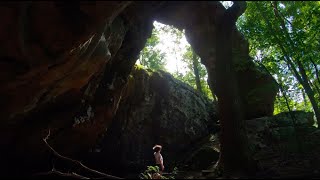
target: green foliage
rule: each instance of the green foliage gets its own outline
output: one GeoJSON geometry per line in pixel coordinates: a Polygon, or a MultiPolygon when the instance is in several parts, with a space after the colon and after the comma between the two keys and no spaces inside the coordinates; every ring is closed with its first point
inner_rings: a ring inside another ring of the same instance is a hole
{"type": "Polygon", "coordinates": [[[143,66],[139,64],[135,64],[134,66],[135,70],[139,70],[144,69],[144,66],[143,66]]]}
{"type": "MultiPolygon", "coordinates": [[[[152,178],[154,174],[159,173],[160,175],[159,167],[157,166],[147,166],[147,168],[144,172],[139,175],[140,179],[154,179],[152,178]]],[[[175,175],[176,176],[178,172],[178,168],[176,167],[175,167],[170,176],[167,177],[162,175],[161,174],[160,179],[175,179],[175,175]]]]}
{"type": "Polygon", "coordinates": [[[207,72],[205,66],[200,63],[200,57],[193,51],[191,45],[187,46],[187,50],[183,55],[183,60],[187,65],[187,70],[185,75],[179,74],[174,74],[175,78],[176,78],[186,83],[191,86],[195,89],[197,89],[195,77],[194,68],[197,68],[199,72],[200,81],[202,93],[207,97],[212,100],[213,98],[210,88],[207,82],[207,76],[208,78],[207,72]],[[195,56],[197,62],[195,67],[193,63],[193,56],[195,56]]]}
{"type": "Polygon", "coordinates": [[[152,175],[156,173],[159,173],[159,167],[157,166],[147,166],[147,168],[144,172],[140,174],[140,179],[152,179],[152,175]]]}
{"type": "Polygon", "coordinates": [[[159,32],[154,28],[151,36],[147,41],[143,50],[141,51],[139,61],[142,65],[148,68],[155,70],[164,70],[165,68],[165,58],[164,60],[165,53],[161,52],[160,50],[155,48],[155,47],[159,42],[159,32]]]}
{"type": "Polygon", "coordinates": [[[312,107],[308,97],[305,92],[305,88],[298,79],[300,76],[304,82],[308,80],[315,94],[314,96],[319,107],[320,104],[319,99],[320,95],[316,88],[319,87],[319,79],[316,74],[319,70],[320,58],[319,50],[320,44],[320,36],[319,32],[320,26],[320,6],[319,2],[313,1],[262,1],[252,2],[248,1],[246,12],[240,17],[237,23],[238,28],[248,40],[250,45],[250,54],[255,60],[264,65],[283,88],[283,92],[279,93],[275,103],[275,114],[288,110],[284,96],[287,96],[289,106],[294,110],[300,110],[311,111],[312,107]],[[303,68],[306,72],[307,79],[303,78],[303,68]]]}
{"type": "MultiPolygon", "coordinates": [[[[177,52],[181,52],[182,50],[180,46],[184,33],[172,26],[166,25],[165,26],[161,26],[153,29],[151,37],[148,39],[144,48],[141,52],[138,61],[141,65],[147,68],[154,70],[164,70],[166,71],[165,67],[167,59],[165,55],[172,54],[177,58],[177,52]],[[159,37],[165,34],[169,35],[174,41],[174,45],[172,48],[168,49],[164,52],[165,51],[157,48],[160,42],[159,37]]],[[[197,89],[194,68],[198,68],[202,94],[213,100],[213,97],[211,91],[207,83],[207,73],[204,65],[200,64],[200,58],[193,51],[190,45],[187,44],[185,53],[182,56],[182,61],[187,64],[186,70],[184,74],[177,68],[175,73],[172,73],[174,77],[184,82],[197,89]],[[194,56],[196,59],[196,66],[194,66],[193,61],[194,56]]]]}

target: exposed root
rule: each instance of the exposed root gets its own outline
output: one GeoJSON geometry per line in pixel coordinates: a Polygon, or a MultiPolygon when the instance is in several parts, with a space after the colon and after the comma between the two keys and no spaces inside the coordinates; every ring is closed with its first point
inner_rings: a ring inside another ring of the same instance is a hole
{"type": "Polygon", "coordinates": [[[61,159],[67,160],[77,166],[79,166],[83,169],[96,175],[101,177],[88,177],[78,174],[74,172],[69,173],[65,173],[57,170],[53,167],[51,171],[39,173],[34,174],[35,176],[48,175],[53,175],[51,174],[62,176],[75,178],[80,179],[120,179],[124,179],[119,177],[118,177],[107,174],[101,172],[90,168],[81,163],[80,161],[72,159],[68,157],[66,157],[60,154],[55,150],[51,147],[47,141],[49,139],[50,135],[50,128],[47,135],[43,140],[48,148],[52,151],[55,156],[61,159]]]}

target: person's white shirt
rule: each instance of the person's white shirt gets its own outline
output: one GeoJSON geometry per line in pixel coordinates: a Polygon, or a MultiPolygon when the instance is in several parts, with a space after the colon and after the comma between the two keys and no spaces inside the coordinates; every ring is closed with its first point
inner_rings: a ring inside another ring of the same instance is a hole
{"type": "Polygon", "coordinates": [[[154,155],[155,156],[156,164],[160,165],[160,171],[163,171],[164,170],[163,159],[162,154],[161,156],[160,150],[159,152],[155,152],[154,155]]]}
{"type": "Polygon", "coordinates": [[[155,152],[154,154],[156,162],[156,164],[162,165],[163,163],[163,158],[161,154],[159,153],[161,152],[155,152]]]}

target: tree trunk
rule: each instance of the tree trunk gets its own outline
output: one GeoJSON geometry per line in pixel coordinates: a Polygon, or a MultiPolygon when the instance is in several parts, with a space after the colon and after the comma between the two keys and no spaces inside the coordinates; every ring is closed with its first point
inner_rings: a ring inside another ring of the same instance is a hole
{"type": "Polygon", "coordinates": [[[319,71],[316,64],[311,57],[310,60],[313,65],[315,69],[316,77],[319,84],[320,85],[319,71]]]}
{"type": "MultiPolygon", "coordinates": [[[[317,121],[318,124],[320,124],[320,113],[318,105],[315,99],[315,95],[313,90],[308,82],[310,80],[309,79],[306,73],[305,69],[303,65],[299,59],[296,59],[298,67],[300,74],[299,73],[295,71],[295,73],[299,82],[304,88],[307,95],[312,105],[317,121]],[[301,73],[301,77],[300,75],[301,73]]],[[[283,20],[280,16],[278,12],[279,12],[277,8],[277,4],[274,0],[272,3],[272,4],[274,8],[274,13],[280,22],[284,34],[289,41],[291,46],[291,50],[297,50],[295,47],[295,45],[290,36],[283,20]]],[[[293,62],[290,58],[286,58],[287,60],[291,65],[292,70],[295,70],[295,67],[293,62]]],[[[282,50],[285,50],[284,46],[282,44],[278,44],[280,45],[282,50]]],[[[289,55],[289,53],[285,53],[285,51],[283,51],[283,53],[289,55]]]]}
{"type": "Polygon", "coordinates": [[[314,85],[314,89],[316,89],[316,91],[320,97],[320,89],[314,82],[313,87],[314,85]]]}
{"type": "Polygon", "coordinates": [[[146,64],[144,60],[143,53],[143,49],[140,53],[140,62],[142,66],[146,66],[146,64]]]}
{"type": "Polygon", "coordinates": [[[238,89],[238,85],[232,61],[232,31],[235,30],[235,24],[236,20],[241,14],[239,16],[239,7],[238,2],[234,2],[234,5],[227,10],[224,16],[219,19],[218,22],[216,32],[216,67],[215,71],[216,83],[216,94],[218,98],[218,104],[220,119],[221,130],[220,143],[220,155],[218,165],[223,171],[223,175],[226,177],[242,177],[248,175],[248,170],[251,169],[251,162],[249,152],[248,143],[244,121],[244,117],[238,89]]]}
{"type": "Polygon", "coordinates": [[[223,32],[224,36],[222,36],[222,31],[219,36],[221,37],[216,39],[219,43],[219,47],[217,47],[217,52],[216,75],[217,79],[216,92],[218,99],[218,105],[220,118],[221,132],[221,136],[220,140],[221,146],[221,151],[219,162],[223,169],[223,173],[227,176],[238,175],[244,172],[244,167],[246,166],[248,157],[247,156],[247,144],[245,134],[244,122],[244,118],[243,114],[241,110],[241,104],[238,91],[237,82],[232,64],[231,40],[230,38],[231,34],[224,33],[223,32]]]}
{"type": "MultiPolygon", "coordinates": [[[[300,61],[298,61],[298,67],[302,75],[302,80],[303,78],[302,84],[311,103],[317,120],[317,124],[320,125],[320,113],[318,105],[316,100],[315,97],[314,91],[312,89],[309,83],[308,82],[308,78],[306,74],[305,70],[300,61]]],[[[319,125],[318,128],[320,128],[319,125]]]]}
{"type": "MultiPolygon", "coordinates": [[[[290,69],[293,73],[298,81],[303,87],[310,101],[314,111],[317,121],[318,124],[320,124],[320,113],[319,108],[315,99],[315,95],[313,90],[308,82],[308,78],[306,74],[305,70],[303,66],[299,60],[297,61],[298,65],[298,68],[299,72],[296,69],[293,62],[286,54],[287,54],[284,48],[280,42],[279,41],[279,45],[285,55],[286,62],[287,62],[290,69]],[[300,71],[301,75],[299,74],[300,71]]],[[[319,126],[318,127],[319,129],[319,126]]]]}
{"type": "MultiPolygon", "coordinates": [[[[293,63],[290,59],[289,57],[285,56],[285,58],[291,70],[294,74],[298,81],[303,87],[310,101],[314,111],[317,121],[318,124],[320,124],[320,113],[319,108],[315,99],[315,95],[313,90],[308,82],[308,78],[307,76],[304,68],[300,61],[298,61],[298,66],[299,72],[295,69],[295,67],[293,63]],[[300,77],[299,71],[301,74],[301,76],[300,77]]],[[[286,54],[283,46],[280,43],[280,46],[284,54],[286,54]]]]}
{"type": "Polygon", "coordinates": [[[193,63],[193,67],[195,78],[197,90],[200,94],[202,94],[202,90],[200,78],[198,66],[199,66],[199,63],[196,56],[195,52],[192,50],[193,57],[192,58],[193,63]]]}
{"type": "Polygon", "coordinates": [[[305,93],[303,89],[301,90],[302,94],[304,103],[305,109],[307,108],[307,101],[305,93]]]}
{"type": "MultiPolygon", "coordinates": [[[[275,33],[271,33],[275,38],[285,58],[285,60],[291,70],[298,81],[303,87],[312,105],[317,121],[318,124],[320,124],[320,111],[314,96],[314,92],[308,82],[308,78],[306,74],[305,70],[300,60],[297,60],[297,62],[299,73],[296,69],[296,67],[294,63],[290,58],[290,53],[284,48],[288,46],[283,45],[281,41],[275,33]]],[[[272,2],[274,9],[274,13],[276,17],[280,19],[280,25],[282,26],[282,30],[284,34],[288,39],[289,43],[290,41],[291,48],[289,47],[291,51],[295,50],[295,47],[293,42],[289,35],[283,22],[283,19],[282,22],[277,12],[277,10],[275,2],[273,4],[272,2]]],[[[262,14],[262,16],[267,24],[268,24],[269,30],[270,32],[274,32],[273,26],[270,23],[264,14],[262,14]]],[[[259,6],[256,7],[261,10],[259,12],[263,12],[259,6]]],[[[317,127],[320,128],[320,126],[317,127]]]]}
{"type": "Polygon", "coordinates": [[[207,83],[209,87],[210,91],[211,89],[212,96],[214,100],[214,102],[217,102],[218,101],[215,90],[213,83],[214,84],[213,80],[214,82],[214,78],[212,78],[216,75],[213,74],[214,70],[211,70],[206,67],[208,75],[207,83]]]}

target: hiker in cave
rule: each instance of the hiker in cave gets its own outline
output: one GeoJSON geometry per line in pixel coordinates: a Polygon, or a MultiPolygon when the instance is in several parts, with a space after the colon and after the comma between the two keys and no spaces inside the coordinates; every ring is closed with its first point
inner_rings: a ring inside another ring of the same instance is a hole
{"type": "Polygon", "coordinates": [[[161,152],[162,148],[162,146],[160,145],[155,145],[153,148],[155,160],[156,162],[156,166],[158,166],[160,171],[160,173],[161,175],[164,169],[163,160],[163,158],[160,152],[161,152]]]}

